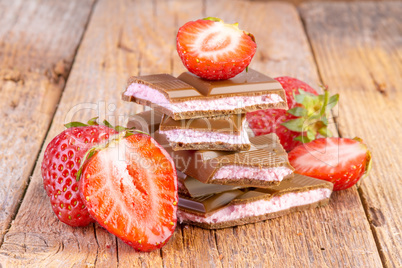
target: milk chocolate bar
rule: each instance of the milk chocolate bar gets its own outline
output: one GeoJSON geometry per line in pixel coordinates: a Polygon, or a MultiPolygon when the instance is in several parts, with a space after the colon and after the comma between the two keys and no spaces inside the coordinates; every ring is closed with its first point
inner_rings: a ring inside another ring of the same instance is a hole
{"type": "Polygon", "coordinates": [[[132,101],[143,105],[150,106],[168,115],[176,120],[203,117],[208,117],[226,114],[236,114],[249,112],[257,110],[270,108],[281,109],[287,109],[286,97],[283,89],[279,82],[269,77],[254,70],[249,69],[228,80],[214,81],[206,80],[187,72],[182,74],[177,78],[167,74],[159,74],[143,76],[137,76],[131,77],[128,81],[127,89],[123,93],[121,98],[125,101],[132,101]]]}
{"type": "Polygon", "coordinates": [[[175,150],[218,150],[229,151],[250,150],[250,143],[245,125],[245,114],[240,114],[238,115],[228,115],[206,118],[201,118],[177,120],[165,115],[162,120],[159,131],[160,133],[165,135],[171,147],[175,150]]]}
{"type": "Polygon", "coordinates": [[[217,229],[247,224],[278,217],[293,212],[306,210],[325,205],[328,203],[333,187],[332,183],[304,176],[296,173],[293,178],[287,181],[282,182],[279,186],[275,186],[267,188],[258,188],[242,190],[233,190],[221,193],[194,198],[179,195],[179,209],[177,213],[179,221],[209,229],[217,229]]]}
{"type": "Polygon", "coordinates": [[[150,111],[146,111],[130,116],[129,120],[127,124],[127,128],[132,128],[151,134],[158,130],[161,122],[162,120],[163,115],[161,112],[153,110],[148,110],[150,111]]]}
{"type": "Polygon", "coordinates": [[[276,134],[271,134],[250,138],[251,146],[249,151],[234,152],[194,150],[192,151],[175,151],[169,146],[165,136],[157,131],[154,135],[155,140],[164,147],[171,156],[177,169],[190,176],[204,183],[220,184],[225,185],[239,185],[251,187],[264,187],[279,184],[283,179],[292,176],[294,170],[290,165],[288,161],[287,154],[282,147],[276,134]]]}
{"type": "Polygon", "coordinates": [[[229,185],[209,184],[205,184],[177,170],[178,186],[179,194],[183,196],[196,197],[219,193],[236,189],[244,188],[244,186],[238,185],[239,186],[229,185]]]}

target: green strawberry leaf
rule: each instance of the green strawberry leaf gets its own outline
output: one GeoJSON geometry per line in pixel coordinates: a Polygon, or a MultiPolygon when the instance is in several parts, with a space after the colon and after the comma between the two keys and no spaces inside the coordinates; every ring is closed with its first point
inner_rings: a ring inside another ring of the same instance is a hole
{"type": "Polygon", "coordinates": [[[81,122],[71,122],[64,125],[66,128],[79,127],[83,127],[88,125],[81,122]]]}
{"type": "Polygon", "coordinates": [[[314,140],[316,135],[314,134],[316,133],[312,133],[314,132],[310,130],[308,131],[307,132],[307,137],[310,141],[314,140]]]}
{"type": "Polygon", "coordinates": [[[329,123],[328,116],[329,111],[336,105],[339,99],[338,93],[330,97],[328,89],[324,87],[324,94],[318,95],[298,89],[299,94],[293,93],[294,100],[298,105],[287,111],[288,113],[298,117],[281,124],[292,131],[304,133],[294,139],[300,141],[304,143],[314,140],[318,134],[319,134],[325,137],[333,135],[327,127],[329,123]]]}
{"type": "Polygon", "coordinates": [[[114,127],[114,128],[117,132],[121,132],[126,130],[128,128],[123,127],[118,125],[119,126],[114,127]]]}
{"type": "Polygon", "coordinates": [[[303,94],[302,95],[312,96],[316,96],[316,95],[310,92],[304,91],[303,89],[299,88],[298,91],[299,91],[299,95],[303,94]]]}
{"type": "Polygon", "coordinates": [[[301,116],[306,116],[307,114],[307,110],[305,108],[301,107],[295,107],[286,111],[288,112],[286,113],[292,114],[292,115],[300,117],[301,116]]]}
{"type": "Polygon", "coordinates": [[[304,118],[296,118],[298,119],[293,119],[282,123],[282,125],[289,129],[290,130],[298,132],[301,132],[303,130],[304,118]]]}
{"type": "MultiPolygon", "coordinates": [[[[295,94],[295,92],[293,92],[293,96],[296,103],[301,104],[303,103],[304,99],[307,96],[304,94],[295,94]]],[[[304,92],[300,89],[299,90],[300,92],[304,92]]]]}
{"type": "Polygon", "coordinates": [[[322,115],[318,113],[314,113],[316,114],[312,114],[308,115],[308,119],[309,121],[313,121],[313,120],[315,121],[319,119],[321,119],[322,115]]]}
{"type": "Polygon", "coordinates": [[[338,102],[339,100],[339,94],[336,94],[334,95],[329,98],[328,105],[326,107],[327,111],[331,110],[338,102]]]}
{"type": "Polygon", "coordinates": [[[103,124],[108,127],[113,129],[113,127],[106,119],[105,121],[104,119],[103,124]]]}
{"type": "Polygon", "coordinates": [[[318,132],[319,134],[325,137],[327,137],[328,128],[327,127],[323,127],[319,129],[318,132]]]}
{"type": "Polygon", "coordinates": [[[321,103],[322,103],[320,111],[320,115],[325,115],[326,111],[326,107],[328,103],[329,93],[326,89],[324,92],[324,95],[320,95],[321,99],[321,103]]]}
{"type": "Polygon", "coordinates": [[[88,125],[93,126],[94,125],[98,125],[97,121],[98,117],[93,117],[95,118],[91,118],[88,122],[88,125]]]}
{"type": "Polygon", "coordinates": [[[301,135],[296,137],[295,136],[294,140],[297,141],[303,142],[303,136],[301,135]]]}
{"type": "Polygon", "coordinates": [[[321,120],[323,124],[327,126],[328,125],[328,121],[327,117],[323,116],[321,119],[323,120],[321,120]]]}
{"type": "Polygon", "coordinates": [[[98,148],[94,147],[87,151],[82,159],[81,164],[78,171],[76,175],[76,181],[79,181],[81,176],[83,167],[86,161],[92,157],[97,151],[97,149],[98,148]]]}
{"type": "Polygon", "coordinates": [[[295,138],[294,139],[294,140],[299,141],[303,143],[307,143],[313,141],[311,140],[306,136],[301,135],[295,138]]]}

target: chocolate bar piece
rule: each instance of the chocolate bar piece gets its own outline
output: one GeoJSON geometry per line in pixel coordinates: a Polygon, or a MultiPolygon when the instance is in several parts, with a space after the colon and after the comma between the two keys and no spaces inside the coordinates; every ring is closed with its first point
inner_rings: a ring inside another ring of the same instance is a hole
{"type": "Polygon", "coordinates": [[[204,183],[220,184],[225,185],[239,185],[251,187],[264,187],[278,184],[285,178],[289,178],[292,174],[294,170],[290,165],[288,161],[287,154],[282,147],[276,134],[271,134],[250,138],[251,146],[249,151],[234,152],[216,151],[205,151],[201,150],[195,151],[175,151],[169,146],[165,136],[157,131],[154,135],[155,140],[164,147],[171,156],[177,169],[190,176],[204,183]]]}
{"type": "Polygon", "coordinates": [[[160,133],[165,135],[171,147],[175,150],[214,150],[229,151],[250,150],[250,143],[245,125],[245,114],[241,114],[239,115],[228,115],[206,118],[201,118],[177,120],[165,115],[161,123],[159,131],[160,133]]]}
{"type": "Polygon", "coordinates": [[[199,226],[208,229],[217,229],[257,222],[281,216],[292,212],[305,210],[325,205],[328,203],[333,187],[332,183],[304,176],[296,173],[293,178],[276,186],[265,188],[259,188],[243,190],[232,190],[227,192],[194,198],[183,196],[179,196],[179,202],[178,219],[182,222],[199,226]]]}
{"type": "Polygon", "coordinates": [[[153,110],[148,110],[150,111],[146,111],[130,116],[129,120],[127,124],[127,128],[132,128],[151,134],[158,130],[161,122],[162,120],[163,115],[161,112],[153,110]]]}
{"type": "Polygon", "coordinates": [[[178,186],[179,194],[185,196],[194,197],[198,197],[213,194],[219,193],[236,189],[243,188],[245,187],[240,185],[238,186],[227,185],[211,184],[205,184],[177,170],[178,186]]]}
{"type": "Polygon", "coordinates": [[[244,113],[257,110],[270,108],[281,109],[287,109],[286,97],[283,89],[279,82],[254,70],[249,69],[228,80],[214,81],[202,79],[190,73],[183,73],[177,78],[167,74],[160,74],[132,77],[128,81],[128,87],[122,95],[122,99],[126,101],[132,101],[144,105],[150,106],[170,116],[175,120],[215,116],[225,114],[235,114],[244,113]]]}

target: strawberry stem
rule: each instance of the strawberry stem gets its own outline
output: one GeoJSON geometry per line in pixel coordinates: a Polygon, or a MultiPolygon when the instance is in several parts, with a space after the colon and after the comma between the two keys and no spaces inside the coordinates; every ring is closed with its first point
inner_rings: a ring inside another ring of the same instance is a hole
{"type": "Polygon", "coordinates": [[[220,18],[212,17],[207,17],[202,20],[206,20],[218,22],[223,22],[220,18]]]}
{"type": "Polygon", "coordinates": [[[329,97],[329,92],[325,89],[323,95],[316,95],[305,91],[301,89],[299,89],[292,93],[297,106],[287,111],[287,113],[297,117],[282,123],[282,125],[292,131],[301,133],[301,135],[293,139],[305,143],[315,140],[314,139],[319,135],[326,137],[331,137],[331,132],[327,129],[329,112],[335,106],[339,99],[339,95],[337,94],[329,97]],[[294,93],[299,91],[299,94],[294,93]]]}

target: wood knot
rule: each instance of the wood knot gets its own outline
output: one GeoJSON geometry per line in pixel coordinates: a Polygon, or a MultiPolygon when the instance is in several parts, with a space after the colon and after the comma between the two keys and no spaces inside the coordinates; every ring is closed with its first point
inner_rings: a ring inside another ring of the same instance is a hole
{"type": "Polygon", "coordinates": [[[379,227],[383,225],[385,222],[385,218],[381,210],[378,209],[374,207],[370,207],[369,209],[370,215],[370,221],[375,227],[379,227]]]}
{"type": "Polygon", "coordinates": [[[0,79],[4,80],[5,81],[11,81],[16,83],[22,80],[22,75],[20,71],[16,69],[5,69],[0,71],[0,79]]]}
{"type": "Polygon", "coordinates": [[[54,69],[53,67],[53,71],[57,76],[61,76],[65,79],[67,78],[69,71],[70,64],[67,62],[63,60],[61,60],[56,63],[54,69]]]}

